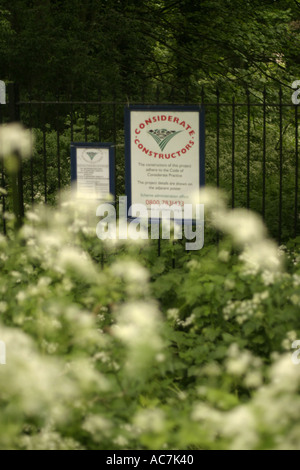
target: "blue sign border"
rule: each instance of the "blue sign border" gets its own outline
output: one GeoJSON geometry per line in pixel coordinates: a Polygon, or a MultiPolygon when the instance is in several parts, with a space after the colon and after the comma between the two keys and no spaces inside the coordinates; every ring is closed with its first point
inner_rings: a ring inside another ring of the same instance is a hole
{"type": "MultiPolygon", "coordinates": [[[[165,112],[169,111],[174,112],[186,112],[190,111],[195,112],[199,112],[199,137],[200,141],[199,150],[199,189],[205,185],[205,109],[203,105],[130,105],[125,107],[125,188],[127,199],[127,214],[129,214],[129,209],[132,204],[132,194],[131,171],[131,111],[144,111],[165,112]]],[[[151,222],[158,222],[158,220],[151,220],[151,222]]],[[[129,217],[127,218],[131,219],[133,218],[129,217]]],[[[192,224],[195,221],[191,221],[192,224]]]]}
{"type": "Polygon", "coordinates": [[[71,183],[76,185],[77,179],[77,165],[76,152],[77,148],[90,148],[109,149],[109,170],[110,192],[113,196],[115,202],[116,196],[116,179],[115,156],[115,146],[112,142],[106,143],[100,143],[98,142],[94,143],[88,142],[90,143],[80,142],[71,142],[71,183]]]}

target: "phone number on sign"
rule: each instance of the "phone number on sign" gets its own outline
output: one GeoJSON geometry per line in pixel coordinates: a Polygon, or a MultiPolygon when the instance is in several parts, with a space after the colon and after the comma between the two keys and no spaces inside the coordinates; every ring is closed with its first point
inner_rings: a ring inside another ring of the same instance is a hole
{"type": "Polygon", "coordinates": [[[146,200],[146,205],[151,205],[168,206],[173,206],[175,205],[180,207],[184,207],[184,201],[175,201],[161,200],[163,201],[157,200],[146,200]]]}

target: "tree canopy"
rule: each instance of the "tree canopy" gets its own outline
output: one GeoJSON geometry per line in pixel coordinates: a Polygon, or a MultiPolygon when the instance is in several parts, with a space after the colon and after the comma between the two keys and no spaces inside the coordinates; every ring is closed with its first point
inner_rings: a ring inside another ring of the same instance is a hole
{"type": "Polygon", "coordinates": [[[130,99],[136,95],[152,96],[158,83],[168,88],[171,94],[189,93],[199,95],[202,85],[234,88],[236,84],[260,88],[266,82],[290,86],[292,80],[298,78],[300,35],[300,2],[293,0],[87,0],[14,0],[0,0],[0,41],[2,53],[0,72],[2,79],[16,81],[28,92],[53,95],[59,94],[81,96],[99,93],[104,97],[117,96],[130,99]]]}

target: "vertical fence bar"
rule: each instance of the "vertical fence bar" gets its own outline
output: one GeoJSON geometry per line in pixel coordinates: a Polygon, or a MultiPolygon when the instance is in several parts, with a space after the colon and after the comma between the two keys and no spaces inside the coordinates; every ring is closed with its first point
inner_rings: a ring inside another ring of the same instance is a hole
{"type": "Polygon", "coordinates": [[[116,117],[116,94],[114,91],[113,98],[113,141],[116,146],[117,137],[117,133],[116,128],[117,130],[116,117]]]}
{"type": "Polygon", "coordinates": [[[145,83],[143,82],[141,93],[141,100],[143,106],[145,103],[145,83]]]}
{"type": "Polygon", "coordinates": [[[159,219],[158,228],[158,257],[162,256],[161,255],[161,219],[159,219]]]}
{"type": "Polygon", "coordinates": [[[172,86],[169,98],[171,103],[172,104],[176,103],[175,102],[174,93],[174,87],[172,86]]]}
{"type": "Polygon", "coordinates": [[[103,271],[104,267],[104,247],[102,244],[101,255],[101,260],[100,258],[101,268],[103,271]]]}
{"type": "Polygon", "coordinates": [[[218,87],[216,91],[217,101],[217,110],[216,108],[217,116],[217,126],[216,145],[216,182],[218,189],[220,186],[220,93],[218,87]]]}
{"type": "MultiPolygon", "coordinates": [[[[2,222],[2,226],[3,234],[6,235],[6,225],[5,212],[6,208],[5,199],[5,194],[3,194],[1,198],[0,196],[0,199],[2,199],[2,217],[1,215],[2,222]]],[[[5,181],[4,164],[2,159],[1,162],[1,180],[0,187],[4,190],[6,189],[5,185],[5,181]]],[[[0,124],[4,123],[3,122],[3,117],[2,108],[3,110],[1,103],[0,105],[0,124]]]]}
{"type": "Polygon", "coordinates": [[[59,110],[60,112],[59,105],[59,96],[57,99],[57,104],[56,123],[56,130],[57,150],[57,163],[58,167],[57,169],[58,187],[59,192],[61,188],[61,165],[60,146],[60,141],[59,122],[59,110]]]}
{"type": "MultiPolygon", "coordinates": [[[[158,257],[162,256],[161,255],[161,219],[159,219],[158,228],[158,257]]],[[[157,85],[156,90],[156,104],[159,105],[160,103],[160,89],[159,85],[157,85]]]]}
{"type": "MultiPolygon", "coordinates": [[[[7,233],[6,228],[6,224],[5,213],[6,209],[5,194],[3,194],[2,197],[2,216],[3,234],[6,235],[7,233]]],[[[5,191],[6,187],[5,180],[4,165],[2,160],[1,163],[1,186],[5,191]]]]}
{"type": "Polygon", "coordinates": [[[20,166],[18,174],[18,181],[19,201],[19,216],[20,218],[18,222],[17,221],[17,226],[20,227],[22,226],[23,220],[25,214],[24,201],[24,192],[23,171],[23,167],[22,160],[23,159],[19,158],[19,164],[20,166]]]}
{"type": "Polygon", "coordinates": [[[201,104],[202,108],[204,106],[205,98],[205,93],[204,88],[202,85],[201,92],[201,104]]]}
{"type": "Polygon", "coordinates": [[[44,201],[46,205],[48,201],[48,197],[47,190],[48,192],[47,183],[47,158],[46,137],[46,123],[45,110],[45,106],[42,102],[41,109],[42,126],[43,140],[43,168],[44,188],[44,201]]]}
{"type": "Polygon", "coordinates": [[[236,207],[235,206],[235,98],[233,95],[232,104],[232,208],[236,207]]]}
{"type": "Polygon", "coordinates": [[[71,99],[70,114],[70,122],[71,138],[71,142],[74,142],[74,115],[73,104],[72,97],[71,95],[71,99]]]}
{"type": "MultiPolygon", "coordinates": [[[[218,87],[216,90],[217,103],[216,104],[217,121],[216,126],[217,124],[216,135],[216,184],[218,189],[220,186],[220,92],[218,87]]],[[[218,230],[216,234],[217,240],[217,245],[219,245],[220,237],[219,232],[218,230]]]]}
{"type": "Polygon", "coordinates": [[[299,162],[298,141],[298,136],[299,138],[298,131],[298,107],[296,104],[295,109],[295,204],[294,225],[294,237],[297,237],[298,231],[298,184],[299,166],[299,162]]]}
{"type": "Polygon", "coordinates": [[[247,209],[251,208],[250,207],[250,141],[251,121],[251,117],[250,110],[251,112],[250,103],[250,94],[248,88],[247,91],[247,204],[247,209]]]}
{"type": "Polygon", "coordinates": [[[156,104],[160,104],[160,90],[159,83],[156,88],[156,104]]]}
{"type": "Polygon", "coordinates": [[[262,178],[262,216],[264,221],[265,221],[266,215],[266,87],[264,87],[263,98],[263,157],[262,178]]]}
{"type": "Polygon", "coordinates": [[[88,142],[88,138],[87,121],[87,101],[85,101],[84,106],[84,130],[85,138],[85,142],[88,142]]]}
{"type": "Polygon", "coordinates": [[[189,104],[190,98],[189,84],[187,83],[185,91],[185,103],[188,104],[189,104]]]}
{"type": "MultiPolygon", "coordinates": [[[[33,206],[34,202],[34,166],[33,153],[30,160],[30,175],[31,195],[31,203],[33,206]]],[[[30,91],[29,100],[29,124],[31,139],[31,146],[33,150],[33,129],[32,110],[32,98],[31,93],[30,91]]]]}
{"type": "Polygon", "coordinates": [[[279,179],[279,212],[278,235],[278,242],[281,243],[282,229],[282,206],[283,172],[283,118],[282,95],[282,89],[280,86],[279,99],[279,120],[280,120],[279,124],[280,130],[280,143],[279,154],[280,152],[279,159],[279,174],[280,172],[279,179]]]}
{"type": "MultiPolygon", "coordinates": [[[[15,227],[17,229],[21,227],[23,221],[24,215],[23,174],[23,170],[22,159],[20,154],[16,155],[18,162],[18,169],[16,173],[11,174],[11,182],[13,190],[13,202],[14,210],[16,218],[15,227]]],[[[19,89],[16,83],[11,83],[8,85],[9,107],[9,122],[19,122],[20,119],[19,89]]]]}
{"type": "Polygon", "coordinates": [[[98,138],[100,143],[101,141],[102,135],[101,131],[102,121],[102,113],[101,96],[101,92],[99,92],[99,96],[98,115],[98,138]]]}

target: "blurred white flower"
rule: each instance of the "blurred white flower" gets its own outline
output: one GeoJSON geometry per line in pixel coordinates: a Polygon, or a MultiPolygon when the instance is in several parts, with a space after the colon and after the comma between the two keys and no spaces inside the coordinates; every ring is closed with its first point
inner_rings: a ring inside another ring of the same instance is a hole
{"type": "Polygon", "coordinates": [[[254,370],[258,370],[261,368],[262,364],[260,359],[252,355],[250,351],[245,350],[241,350],[237,344],[233,343],[229,348],[228,353],[228,358],[226,362],[226,368],[228,373],[237,376],[241,376],[254,370]]]}
{"type": "Polygon", "coordinates": [[[196,318],[195,314],[193,314],[188,317],[182,322],[182,326],[185,327],[192,325],[193,325],[194,322],[196,318]]]}
{"type": "Polygon", "coordinates": [[[127,343],[132,344],[139,344],[144,342],[149,343],[150,341],[153,346],[160,345],[160,341],[157,342],[156,330],[158,326],[160,318],[159,317],[159,313],[155,306],[144,302],[135,302],[137,303],[128,304],[122,307],[117,317],[117,324],[112,327],[115,336],[127,343]]]}
{"type": "Polygon", "coordinates": [[[167,317],[169,320],[173,320],[174,321],[178,320],[179,316],[179,309],[173,308],[174,309],[169,309],[167,312],[167,317]]]}
{"type": "Polygon", "coordinates": [[[244,245],[248,243],[254,243],[259,241],[266,236],[266,229],[260,217],[256,214],[245,209],[235,209],[224,214],[220,214],[219,218],[215,218],[214,221],[215,225],[221,230],[231,235],[233,239],[237,244],[244,245]]]}
{"type": "Polygon", "coordinates": [[[230,255],[229,251],[225,250],[221,250],[218,255],[218,258],[220,261],[225,263],[229,261],[230,257],[230,255]]]}
{"type": "Polygon", "coordinates": [[[187,268],[191,271],[197,270],[201,265],[197,260],[193,259],[189,261],[188,261],[187,265],[186,263],[187,268]]]}
{"type": "Polygon", "coordinates": [[[19,291],[17,295],[16,294],[16,298],[19,303],[23,303],[27,298],[27,293],[24,291],[19,291]]]}
{"type": "Polygon", "coordinates": [[[257,272],[260,270],[264,271],[275,272],[280,272],[282,268],[282,260],[281,256],[279,256],[276,243],[270,240],[265,239],[252,244],[248,244],[245,248],[243,252],[240,256],[240,260],[244,262],[248,268],[252,268],[257,272]]]}
{"type": "Polygon", "coordinates": [[[149,409],[143,410],[137,413],[134,417],[133,421],[138,430],[143,433],[147,432],[158,433],[163,431],[165,426],[165,415],[163,411],[159,409],[155,408],[156,409],[149,409]]]}
{"type": "Polygon", "coordinates": [[[275,390],[282,391],[286,391],[290,393],[296,392],[300,384],[300,368],[295,366],[292,361],[290,353],[282,356],[275,362],[271,368],[270,377],[275,390]]]}
{"type": "Polygon", "coordinates": [[[221,190],[211,187],[206,187],[198,191],[193,194],[193,204],[198,205],[203,204],[205,209],[205,213],[211,213],[215,218],[220,212],[220,214],[226,211],[226,195],[221,190]]]}
{"type": "Polygon", "coordinates": [[[114,336],[123,342],[127,348],[127,355],[126,368],[129,374],[133,374],[135,377],[143,371],[147,371],[151,363],[156,362],[157,355],[163,351],[164,344],[160,335],[161,327],[161,321],[160,314],[155,304],[143,302],[130,303],[121,308],[116,316],[117,322],[111,329],[114,336]]]}
{"type": "Polygon", "coordinates": [[[27,211],[26,214],[27,219],[32,222],[40,222],[41,220],[40,216],[39,215],[35,210],[35,212],[33,211],[27,211]]]}
{"type": "Polygon", "coordinates": [[[127,261],[123,260],[116,263],[112,265],[111,269],[111,273],[115,276],[121,278],[125,283],[125,288],[128,296],[133,299],[142,296],[147,296],[149,293],[149,281],[150,277],[149,273],[146,268],[145,268],[138,263],[134,261],[128,260],[127,261]]]}
{"type": "Polygon", "coordinates": [[[91,259],[88,254],[74,247],[65,246],[60,249],[59,259],[55,262],[64,269],[72,271],[76,274],[83,276],[86,281],[95,283],[97,280],[98,274],[96,269],[91,259]]]}
{"type": "Polygon", "coordinates": [[[158,354],[157,354],[155,358],[158,363],[162,363],[166,360],[166,356],[164,354],[160,353],[158,354]]]}
{"type": "Polygon", "coordinates": [[[1,301],[0,304],[0,314],[6,312],[6,311],[8,307],[8,306],[7,302],[3,301],[1,301]]]}
{"type": "Polygon", "coordinates": [[[103,441],[103,437],[110,437],[113,426],[112,422],[108,420],[108,419],[98,415],[89,415],[85,420],[82,426],[83,429],[92,435],[94,441],[99,443],[103,441]]]}
{"type": "Polygon", "coordinates": [[[13,123],[11,124],[7,124],[0,126],[0,157],[5,158],[17,154],[23,158],[27,158],[32,155],[33,141],[33,137],[30,130],[25,129],[23,126],[17,123],[13,123]]]}
{"type": "Polygon", "coordinates": [[[42,429],[38,434],[22,436],[21,441],[21,445],[25,447],[25,449],[32,450],[42,451],[47,450],[61,450],[81,450],[80,444],[76,442],[73,438],[65,438],[58,433],[47,429],[42,429]]]}
{"type": "Polygon", "coordinates": [[[16,329],[5,328],[1,325],[0,332],[1,340],[5,342],[7,354],[7,367],[0,368],[1,390],[1,394],[2,400],[7,400],[12,408],[16,405],[22,409],[22,413],[34,416],[35,415],[42,419],[54,419],[63,422],[66,418],[68,413],[66,404],[69,400],[73,400],[77,396],[76,385],[66,377],[61,377],[62,363],[57,359],[53,361],[41,356],[35,348],[33,341],[30,337],[16,329]]]}
{"type": "Polygon", "coordinates": [[[241,376],[246,373],[247,369],[250,367],[252,358],[250,354],[248,353],[241,353],[240,357],[228,359],[226,363],[227,372],[232,375],[241,376]]]}
{"type": "Polygon", "coordinates": [[[236,284],[234,280],[227,278],[224,282],[224,286],[225,290],[233,290],[235,288],[236,284]]]}
{"type": "Polygon", "coordinates": [[[128,282],[143,284],[147,284],[149,280],[149,272],[143,267],[138,263],[133,261],[127,260],[129,261],[120,261],[112,265],[111,270],[112,274],[116,276],[124,279],[128,282]]]}
{"type": "Polygon", "coordinates": [[[300,285],[300,276],[296,274],[293,274],[293,286],[295,287],[299,287],[300,285]]]}
{"type": "Polygon", "coordinates": [[[229,437],[232,439],[229,448],[232,450],[247,450],[254,449],[259,441],[259,439],[256,428],[256,421],[252,411],[249,407],[241,406],[229,412],[225,416],[223,423],[222,430],[225,437],[229,437]]]}
{"type": "Polygon", "coordinates": [[[218,429],[218,425],[220,424],[222,419],[222,415],[218,410],[214,409],[206,404],[204,403],[195,403],[193,409],[191,413],[191,418],[194,422],[195,421],[205,422],[205,426],[209,427],[210,426],[217,427],[214,429],[218,429]]]}
{"type": "Polygon", "coordinates": [[[253,388],[255,389],[261,386],[263,382],[263,380],[262,373],[259,371],[250,371],[246,376],[244,380],[244,383],[247,388],[253,388]]]}

